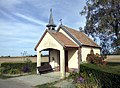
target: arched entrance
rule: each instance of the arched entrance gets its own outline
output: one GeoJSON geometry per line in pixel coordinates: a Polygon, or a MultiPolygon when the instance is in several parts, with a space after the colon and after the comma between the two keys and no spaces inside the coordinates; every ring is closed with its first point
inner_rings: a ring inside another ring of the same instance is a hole
{"type": "Polygon", "coordinates": [[[48,49],[49,53],[49,63],[52,65],[53,65],[54,70],[56,71],[60,71],[60,50],[50,48],[48,49]],[[55,63],[53,63],[53,62],[54,62],[55,63]],[[51,63],[52,63],[52,64],[51,64],[51,63]]]}
{"type": "MultiPolygon", "coordinates": [[[[54,49],[53,48],[47,48],[47,49],[44,49],[40,51],[41,52],[41,55],[43,51],[47,51],[48,52],[47,54],[49,55],[47,55],[48,56],[48,61],[51,66],[53,67],[54,71],[60,71],[60,50],[54,49]],[[53,63],[54,62],[54,63],[53,63]]],[[[42,58],[41,58],[42,59],[42,58]]],[[[41,61],[42,61],[42,60],[41,61]]]]}
{"type": "MultiPolygon", "coordinates": [[[[45,48],[43,49],[39,50],[41,51],[37,50],[37,67],[41,66],[41,60],[42,62],[41,57],[41,52],[44,51],[48,51],[49,53],[49,62],[51,62],[54,57],[55,63],[55,71],[60,71],[61,75],[61,78],[64,78],[65,76],[65,52],[64,48],[59,50],[58,49],[50,48],[45,48]]],[[[38,70],[37,69],[37,74],[39,74],[38,70]]]]}

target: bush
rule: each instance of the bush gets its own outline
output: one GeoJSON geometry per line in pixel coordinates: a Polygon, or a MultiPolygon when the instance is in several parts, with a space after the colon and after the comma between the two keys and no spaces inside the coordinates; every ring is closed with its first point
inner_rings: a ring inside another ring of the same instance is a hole
{"type": "Polygon", "coordinates": [[[98,85],[97,84],[95,80],[91,74],[90,73],[89,78],[86,73],[82,72],[84,73],[80,73],[73,71],[73,73],[72,71],[68,77],[69,80],[70,78],[74,81],[72,82],[77,86],[74,88],[97,88],[98,85]]]}
{"type": "Polygon", "coordinates": [[[3,63],[1,65],[2,68],[4,68],[3,73],[8,74],[10,70],[12,71],[13,69],[16,69],[23,72],[30,72],[31,71],[31,72],[36,70],[36,63],[3,63]],[[27,69],[26,67],[29,67],[29,71],[27,69]],[[12,69],[12,70],[11,69],[12,69]]]}
{"type": "Polygon", "coordinates": [[[107,62],[107,65],[112,66],[116,66],[120,65],[120,62],[107,62]]]}
{"type": "Polygon", "coordinates": [[[21,72],[17,69],[10,69],[9,72],[9,74],[19,74],[21,72]]]}
{"type": "Polygon", "coordinates": [[[94,79],[95,79],[99,86],[99,87],[106,88],[120,88],[120,71],[114,71],[116,70],[109,67],[101,67],[100,65],[98,66],[99,65],[89,64],[81,64],[80,67],[80,72],[83,73],[83,72],[87,74],[89,78],[89,74],[93,75],[94,79]]]}
{"type": "Polygon", "coordinates": [[[86,59],[88,63],[97,64],[101,64],[106,65],[106,62],[104,60],[105,56],[99,55],[97,52],[95,55],[93,49],[92,51],[91,49],[90,54],[87,55],[86,59]]]}
{"type": "MultiPolygon", "coordinates": [[[[3,63],[2,62],[1,67],[5,69],[2,70],[2,73],[8,74],[11,69],[14,70],[12,69],[16,69],[20,71],[21,72],[25,72],[23,73],[30,72],[35,73],[36,71],[37,63],[30,63],[32,62],[28,60],[24,63],[3,63]]],[[[44,65],[48,63],[49,62],[43,62],[45,63],[41,63],[41,65],[44,65]]]]}
{"type": "Polygon", "coordinates": [[[1,74],[5,74],[9,73],[10,68],[6,68],[2,67],[2,69],[1,74]]]}
{"type": "Polygon", "coordinates": [[[74,71],[70,73],[68,77],[68,79],[73,79],[76,83],[76,79],[80,76],[78,75],[80,74],[74,71]]]}
{"type": "Polygon", "coordinates": [[[4,70],[4,68],[0,68],[0,74],[3,74],[4,70]]]}
{"type": "Polygon", "coordinates": [[[22,69],[22,72],[27,73],[25,72],[30,72],[30,67],[26,65],[26,67],[25,65],[22,69]]]}

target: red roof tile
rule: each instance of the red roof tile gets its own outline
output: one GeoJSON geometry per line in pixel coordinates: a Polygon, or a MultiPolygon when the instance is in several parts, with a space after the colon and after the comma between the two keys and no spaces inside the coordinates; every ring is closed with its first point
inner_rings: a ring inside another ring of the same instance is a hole
{"type": "Polygon", "coordinates": [[[54,38],[64,46],[67,47],[79,47],[77,45],[68,38],[62,33],[60,32],[48,31],[54,38]]]}
{"type": "MultiPolygon", "coordinates": [[[[49,32],[53,38],[57,40],[63,47],[77,47],[75,48],[79,47],[67,37],[62,33],[58,31],[54,31],[46,30],[45,32],[37,44],[35,48],[35,50],[36,50],[38,46],[47,32],[49,32]]],[[[67,27],[62,25],[62,27],[64,27],[71,35],[75,37],[75,39],[76,39],[80,42],[82,46],[89,46],[96,47],[100,48],[100,46],[98,45],[93,41],[85,34],[82,32],[80,32],[71,28],[67,27]]]]}
{"type": "Polygon", "coordinates": [[[63,26],[66,30],[70,32],[75,38],[79,40],[82,44],[83,45],[89,46],[100,47],[99,45],[98,45],[85,34],[82,32],[80,32],[71,28],[64,26],[63,26]]]}

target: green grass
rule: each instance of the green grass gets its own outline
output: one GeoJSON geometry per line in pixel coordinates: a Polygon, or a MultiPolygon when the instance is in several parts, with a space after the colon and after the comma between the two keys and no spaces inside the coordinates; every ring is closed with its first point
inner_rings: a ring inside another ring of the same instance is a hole
{"type": "Polygon", "coordinates": [[[57,88],[59,87],[55,87],[54,84],[55,84],[59,81],[55,81],[55,82],[43,84],[41,85],[37,85],[36,88],[57,88]]]}
{"type": "Polygon", "coordinates": [[[115,66],[120,65],[120,62],[107,62],[107,65],[111,66],[115,66]]]}
{"type": "Polygon", "coordinates": [[[120,76],[120,63],[118,64],[119,63],[115,64],[117,63],[112,63],[110,64],[109,64],[102,68],[103,70],[103,71],[111,73],[119,74],[120,76]]]}
{"type": "Polygon", "coordinates": [[[16,77],[17,76],[7,76],[0,74],[0,79],[4,79],[16,77]]]}
{"type": "Polygon", "coordinates": [[[120,65],[108,65],[104,66],[100,65],[88,64],[89,63],[85,64],[84,65],[84,66],[88,66],[87,67],[96,69],[102,71],[110,73],[119,74],[120,76],[120,65]]]}
{"type": "Polygon", "coordinates": [[[93,77],[98,80],[97,83],[99,80],[99,85],[100,85],[104,88],[120,88],[120,83],[119,85],[120,81],[119,78],[120,80],[120,65],[113,65],[115,66],[111,65],[113,66],[109,65],[102,65],[88,64],[81,64],[81,72],[83,72],[87,74],[88,76],[90,76],[88,75],[92,73],[93,77]]]}
{"type": "Polygon", "coordinates": [[[59,88],[52,85],[50,83],[46,83],[48,84],[38,85],[37,88],[59,88]]]}
{"type": "Polygon", "coordinates": [[[17,77],[29,75],[32,75],[30,74],[17,74],[19,75],[15,74],[17,75],[5,74],[0,74],[0,79],[5,79],[17,77]]]}

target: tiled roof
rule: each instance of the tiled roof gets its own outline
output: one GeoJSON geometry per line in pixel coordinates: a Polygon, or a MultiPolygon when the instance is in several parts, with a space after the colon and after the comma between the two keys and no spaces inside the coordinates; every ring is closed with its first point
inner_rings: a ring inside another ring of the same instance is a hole
{"type": "MultiPolygon", "coordinates": [[[[100,46],[98,45],[93,41],[85,34],[82,32],[80,32],[71,28],[67,27],[62,25],[61,27],[64,31],[64,28],[67,34],[68,32],[68,34],[72,39],[73,37],[73,40],[77,43],[79,44],[77,45],[62,33],[58,31],[46,30],[45,32],[35,47],[35,51],[36,50],[38,46],[47,32],[49,32],[50,35],[51,33],[51,35],[55,40],[56,38],[56,42],[57,41],[64,47],[76,47],[77,49],[78,45],[83,46],[87,46],[100,48],[100,46]]],[[[59,28],[58,29],[59,31],[59,28]]]]}
{"type": "Polygon", "coordinates": [[[46,30],[37,44],[34,49],[35,51],[39,45],[46,34],[48,31],[50,35],[64,47],[75,48],[79,47],[78,46],[68,38],[63,34],[60,32],[58,32],[53,30],[49,31],[51,30],[46,30]]]}
{"type": "Polygon", "coordinates": [[[53,37],[54,38],[61,44],[65,47],[79,47],[77,45],[68,38],[62,33],[61,32],[49,31],[48,29],[48,31],[53,37]]]}
{"type": "Polygon", "coordinates": [[[78,41],[82,44],[81,45],[91,46],[95,47],[99,47],[100,49],[100,46],[98,45],[85,34],[82,32],[80,32],[71,28],[67,27],[62,25],[62,27],[63,27],[70,33],[78,40],[80,40],[78,41]]]}

